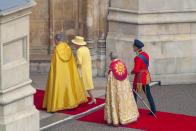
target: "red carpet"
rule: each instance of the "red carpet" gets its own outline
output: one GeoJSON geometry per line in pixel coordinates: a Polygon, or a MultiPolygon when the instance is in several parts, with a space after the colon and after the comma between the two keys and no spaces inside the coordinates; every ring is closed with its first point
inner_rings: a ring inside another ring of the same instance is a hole
{"type": "MultiPolygon", "coordinates": [[[[143,109],[140,109],[140,117],[137,122],[124,126],[122,126],[128,128],[132,128],[150,131],[196,131],[196,117],[189,116],[177,114],[168,113],[164,112],[158,112],[157,115],[158,119],[154,118],[156,117],[150,116],[148,115],[148,111],[143,109]]],[[[103,117],[104,115],[104,110],[102,109],[89,115],[79,119],[79,120],[89,122],[95,123],[106,124],[103,117]]]]}
{"type": "MultiPolygon", "coordinates": [[[[79,105],[79,107],[75,109],[67,110],[58,111],[61,113],[73,115],[80,113],[81,113],[97,106],[104,103],[103,99],[99,99],[98,97],[97,102],[96,104],[89,105],[86,103],[79,105]]],[[[42,107],[43,104],[44,92],[43,90],[37,90],[36,94],[34,96],[34,104],[38,110],[44,110],[42,107]]]]}
{"type": "MultiPolygon", "coordinates": [[[[140,109],[140,117],[137,122],[124,126],[122,126],[128,128],[132,128],[150,131],[196,131],[196,117],[178,114],[169,113],[163,112],[157,112],[157,115],[158,119],[157,119],[152,116],[147,115],[148,111],[143,109],[140,109]]],[[[101,124],[105,124],[104,120],[103,116],[104,117],[103,113],[104,113],[103,109],[101,109],[89,115],[79,119],[79,120],[87,122],[97,123],[101,124]]],[[[74,115],[85,111],[96,106],[101,104],[105,102],[104,101],[103,99],[97,99],[97,104],[95,105],[82,104],[77,108],[72,110],[60,111],[62,113],[74,115]]],[[[37,92],[34,96],[34,103],[37,109],[39,109],[43,110],[42,105],[43,101],[44,91],[38,90],[37,91],[37,92]]]]}

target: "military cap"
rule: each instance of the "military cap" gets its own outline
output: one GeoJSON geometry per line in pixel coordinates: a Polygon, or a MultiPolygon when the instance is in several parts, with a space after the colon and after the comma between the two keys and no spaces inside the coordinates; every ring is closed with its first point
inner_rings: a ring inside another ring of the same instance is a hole
{"type": "Polygon", "coordinates": [[[134,46],[135,46],[140,49],[140,48],[144,47],[143,41],[142,43],[140,40],[136,39],[134,41],[134,46]]]}

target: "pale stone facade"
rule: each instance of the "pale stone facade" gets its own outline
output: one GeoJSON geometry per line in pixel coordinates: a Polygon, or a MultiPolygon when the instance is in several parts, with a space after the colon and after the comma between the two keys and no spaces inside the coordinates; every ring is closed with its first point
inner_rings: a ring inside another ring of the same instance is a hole
{"type": "Polygon", "coordinates": [[[109,9],[109,14],[108,18],[110,27],[107,39],[107,53],[112,50],[117,51],[120,56],[126,63],[129,67],[133,68],[133,60],[134,54],[132,50],[132,46],[134,38],[138,38],[142,40],[145,44],[145,50],[149,53],[151,60],[150,67],[150,71],[152,75],[153,80],[161,81],[162,84],[177,84],[196,83],[196,68],[195,64],[196,60],[196,55],[195,51],[196,47],[196,36],[195,32],[196,16],[196,0],[120,0],[112,0],[111,6],[109,9]]]}
{"type": "Polygon", "coordinates": [[[103,76],[105,72],[105,49],[106,27],[107,23],[106,18],[108,11],[108,0],[36,0],[37,6],[33,10],[31,17],[31,37],[30,42],[31,64],[31,71],[36,72],[47,73],[49,69],[50,55],[52,53],[53,43],[53,38],[55,33],[62,32],[67,36],[69,41],[72,37],[72,35],[80,35],[84,36],[88,43],[88,47],[90,48],[93,61],[93,76],[103,76]]]}
{"type": "Polygon", "coordinates": [[[35,89],[31,86],[31,82],[29,74],[29,22],[30,8],[36,3],[32,1],[25,1],[19,0],[21,4],[8,1],[4,2],[0,2],[1,5],[0,10],[0,131],[39,131],[39,112],[35,108],[33,101],[33,94],[35,93],[35,89]]]}
{"type": "Polygon", "coordinates": [[[196,82],[196,69],[195,67],[196,55],[194,50],[196,45],[195,38],[196,30],[196,11],[195,0],[37,0],[38,5],[34,9],[31,18],[31,41],[30,45],[31,49],[31,72],[47,72],[49,69],[50,56],[53,42],[53,37],[56,32],[62,32],[67,35],[84,35],[88,43],[88,45],[91,50],[93,61],[93,76],[104,76],[106,69],[105,61],[108,65],[109,60],[107,56],[110,51],[117,51],[121,59],[125,61],[130,70],[133,66],[133,58],[135,54],[132,51],[132,45],[134,38],[139,38],[146,44],[145,49],[149,54],[151,58],[150,71],[151,71],[153,80],[161,80],[163,84],[169,84],[192,83],[196,82]],[[108,31],[107,42],[107,49],[105,42],[107,33],[108,31]]]}

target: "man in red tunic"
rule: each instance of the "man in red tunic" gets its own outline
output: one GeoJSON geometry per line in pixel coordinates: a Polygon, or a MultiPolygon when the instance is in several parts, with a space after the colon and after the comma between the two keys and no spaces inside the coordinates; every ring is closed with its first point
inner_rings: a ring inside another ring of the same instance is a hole
{"type": "MultiPolygon", "coordinates": [[[[134,67],[131,73],[135,75],[134,80],[133,86],[136,91],[144,90],[142,91],[144,91],[146,95],[152,111],[154,113],[156,113],[156,109],[153,98],[151,94],[150,87],[149,85],[151,81],[150,74],[148,69],[149,63],[149,57],[147,53],[143,51],[142,50],[143,46],[144,48],[144,44],[140,41],[136,39],[135,41],[134,39],[133,49],[137,54],[137,55],[134,59],[134,67]]],[[[137,102],[137,96],[134,92],[135,99],[137,102]]],[[[151,115],[152,115],[152,113],[148,113],[151,115]]]]}

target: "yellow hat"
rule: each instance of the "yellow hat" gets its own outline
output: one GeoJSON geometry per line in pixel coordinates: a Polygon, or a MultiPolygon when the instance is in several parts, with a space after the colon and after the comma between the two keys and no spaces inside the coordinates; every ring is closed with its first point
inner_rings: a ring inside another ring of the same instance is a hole
{"type": "Polygon", "coordinates": [[[86,42],[85,42],[83,37],[79,36],[75,36],[75,37],[76,38],[72,39],[72,43],[78,45],[82,45],[80,46],[85,45],[86,45],[86,42]]]}

